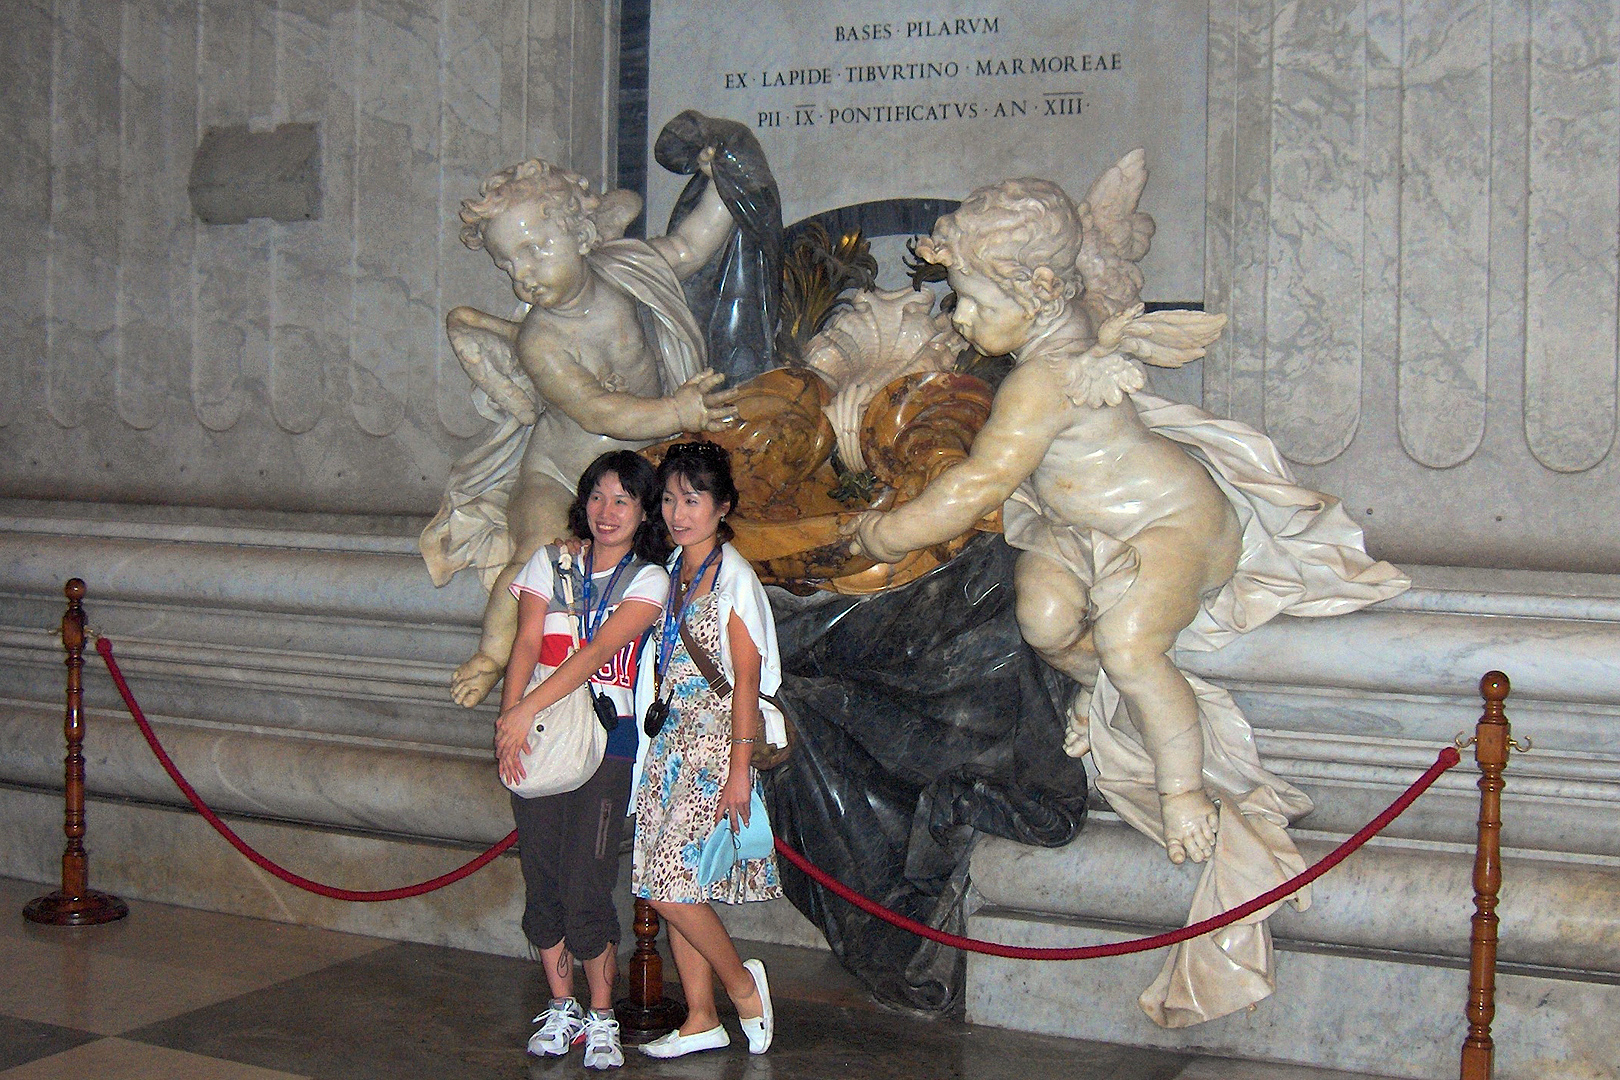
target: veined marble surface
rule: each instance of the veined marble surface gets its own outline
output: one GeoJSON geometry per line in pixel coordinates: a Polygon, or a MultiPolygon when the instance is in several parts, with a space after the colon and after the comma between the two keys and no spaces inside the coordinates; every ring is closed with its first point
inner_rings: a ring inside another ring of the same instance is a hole
{"type": "MultiPolygon", "coordinates": [[[[1466,1032],[1467,968],[1377,954],[1278,948],[1276,993],[1253,1008],[1188,1029],[1159,1029],[1137,1009],[1134,988],[1148,984],[1162,962],[1162,951],[1074,963],[1034,963],[971,955],[968,962],[967,1019],[978,1022],[1133,1045],[1191,1049],[1238,1058],[1252,1057],[1419,1080],[1449,1080],[1457,1076],[1460,1047],[1466,1032]]],[[[1499,973],[1496,980],[1495,1075],[1499,1080],[1601,1080],[1615,1077],[1620,1040],[1610,1019],[1620,1008],[1620,989],[1614,982],[1565,978],[1550,973],[1499,973]]],[[[968,921],[971,934],[1011,944],[1050,947],[1112,943],[1138,936],[1134,929],[1064,924],[1001,909],[989,909],[968,921]]]]}
{"type": "MultiPolygon", "coordinates": [[[[86,578],[89,624],[112,638],[138,696],[205,797],[227,811],[278,818],[273,842],[315,877],[358,854],[325,837],[362,835],[391,873],[377,887],[444,870],[443,840],[488,844],[511,826],[486,756],[492,710],[463,711],[447,700],[448,672],[475,635],[482,593],[470,578],[435,592],[413,547],[411,521],[9,503],[0,534],[0,779],[24,801],[32,825],[4,850],[5,872],[41,880],[59,858],[62,663],[57,639],[65,577],[86,578]]],[[[1300,828],[1302,850],[1324,852],[1390,802],[1479,711],[1478,676],[1498,666],[1516,680],[1507,715],[1536,748],[1510,761],[1504,805],[1509,882],[1503,903],[1503,957],[1524,973],[1500,1015],[1528,1053],[1551,1053],[1580,1034],[1582,1009],[1610,1007],[1611,985],[1574,972],[1615,951],[1620,893],[1620,759],[1607,738],[1620,707],[1616,578],[1417,567],[1411,592],[1356,615],[1330,620],[1279,619],[1223,650],[1181,659],[1232,690],[1253,721],[1265,760],[1318,801],[1300,828]],[[1557,1008],[1515,1010],[1545,990],[1557,1008]]],[[[1312,912],[1276,916],[1282,989],[1263,1024],[1241,1017],[1194,1029],[1187,1043],[1255,1055],[1258,1040],[1284,1047],[1338,1015],[1382,1026],[1383,1048],[1449,1044],[1450,1013],[1411,1011],[1407,1030],[1359,1007],[1391,979],[1424,1004],[1448,995],[1465,929],[1449,912],[1466,894],[1478,794],[1466,765],[1449,773],[1374,846],[1323,881],[1312,912]]],[[[93,814],[119,835],[120,856],[92,840],[93,859],[133,894],[343,927],[495,949],[509,898],[492,882],[463,895],[477,912],[421,906],[364,927],[333,920],[308,903],[199,861],[182,897],[140,867],[187,860],[199,841],[177,825],[176,796],[134,733],[96,657],[86,663],[93,814]]],[[[1131,832],[1098,816],[1070,849],[1050,851],[985,840],[974,875],[989,900],[973,932],[1004,940],[1071,941],[1094,921],[1176,925],[1192,882],[1131,832]]],[[[968,998],[1031,1027],[1058,1021],[1040,1001],[1086,999],[1108,1004],[1087,1037],[1169,1046],[1134,1009],[1134,990],[1152,973],[1076,967],[1078,983],[1051,982],[1061,965],[997,968],[973,961],[968,998]]],[[[773,916],[748,934],[793,941],[800,923],[773,916]]],[[[1361,1057],[1309,1058],[1291,1059],[1345,1067],[1361,1057]]],[[[1502,1076],[1605,1075],[1532,1071],[1502,1076]]]]}
{"type": "Polygon", "coordinates": [[[1310,487],[1338,495],[1368,534],[1370,550],[1391,562],[1613,571],[1620,566],[1620,542],[1606,517],[1620,462],[1616,453],[1618,207],[1612,195],[1620,169],[1620,18],[1612,3],[1462,2],[1439,7],[1401,0],[1266,1],[1210,5],[1205,305],[1230,316],[1228,334],[1203,364],[1204,406],[1267,430],[1310,487]]]}
{"type": "Polygon", "coordinates": [[[486,425],[469,403],[469,384],[444,338],[444,313],[459,303],[510,311],[511,295],[458,240],[455,211],[492,169],[535,153],[568,165],[599,183],[612,178],[613,6],[594,0],[391,0],[387,3],[292,0],[267,4],[212,4],[162,0],[20,0],[0,6],[0,114],[13,147],[0,184],[0,440],[0,494],[344,511],[431,513],[451,462],[486,425]],[[319,125],[321,218],[309,222],[205,225],[194,218],[186,190],[199,132],[215,125],[264,130],[289,121],[319,125]]]}

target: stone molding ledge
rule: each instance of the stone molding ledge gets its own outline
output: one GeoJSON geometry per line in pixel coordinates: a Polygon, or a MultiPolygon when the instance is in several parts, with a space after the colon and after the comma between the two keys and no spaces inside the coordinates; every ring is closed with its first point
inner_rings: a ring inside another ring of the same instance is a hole
{"type": "MultiPolygon", "coordinates": [[[[284,732],[248,731],[150,718],[159,741],[205,803],[218,812],[439,841],[487,844],[503,838],[512,828],[507,792],[497,781],[490,751],[284,732]]],[[[99,711],[86,717],[86,793],[172,807],[189,805],[157,761],[133,722],[126,717],[99,711]]],[[[0,713],[0,782],[59,792],[63,783],[61,721],[38,708],[7,704],[0,713]]]]}
{"type": "MultiPolygon", "coordinates": [[[[269,767],[218,780],[222,796],[241,798],[240,811],[346,823],[331,791],[298,801],[277,788],[317,791],[316,774],[341,766],[370,777],[371,763],[349,756],[357,739],[402,777],[434,773],[423,761],[465,760],[475,783],[494,709],[461,710],[447,700],[448,672],[472,648],[484,596],[465,572],[444,589],[434,589],[415,550],[414,521],[32,504],[11,504],[0,534],[0,662],[12,702],[0,705],[14,740],[21,725],[33,760],[60,759],[61,652],[47,631],[60,623],[64,579],[86,578],[91,625],[109,634],[145,708],[162,719],[242,758],[300,761],[291,774],[269,767]]],[[[1620,708],[1620,577],[1417,566],[1413,590],[1366,611],[1331,619],[1279,618],[1214,653],[1183,653],[1181,663],[1231,690],[1254,723],[1262,751],[1281,774],[1301,784],[1319,804],[1304,826],[1328,839],[1358,828],[1478,715],[1477,678],[1491,667],[1507,671],[1515,684],[1507,708],[1517,734],[1533,736],[1537,751],[1515,758],[1509,769],[1510,846],[1575,862],[1620,857],[1620,759],[1610,743],[1620,708]]],[[[1391,830],[1396,839],[1441,844],[1470,844],[1476,801],[1471,779],[1455,771],[1391,830]]],[[[414,798],[426,803],[424,835],[478,834],[471,827],[433,825],[454,801],[433,786],[367,805],[356,780],[359,818],[371,823],[414,798]]],[[[121,709],[97,661],[87,665],[87,698],[99,717],[121,709]]],[[[49,783],[35,767],[5,764],[0,769],[49,783]]],[[[136,770],[132,753],[109,758],[109,768],[136,770]]],[[[112,793],[123,779],[94,779],[112,793]]]]}
{"type": "MultiPolygon", "coordinates": [[[[1034,848],[987,836],[974,847],[971,869],[975,895],[986,911],[998,908],[1006,918],[1020,912],[1067,921],[1125,923],[1152,932],[1183,925],[1202,866],[1171,864],[1157,845],[1110,815],[1097,815],[1071,844],[1059,849],[1034,848]]],[[[1285,904],[1268,920],[1276,942],[1467,959],[1473,910],[1473,848],[1445,850],[1433,846],[1374,840],[1312,885],[1312,905],[1302,913],[1285,904]]],[[[1579,864],[1511,851],[1503,853],[1500,961],[1569,971],[1620,975],[1620,919],[1615,918],[1615,899],[1620,896],[1620,862],[1579,864]]],[[[1301,836],[1296,839],[1308,866],[1330,853],[1339,841],[1301,836]]]]}

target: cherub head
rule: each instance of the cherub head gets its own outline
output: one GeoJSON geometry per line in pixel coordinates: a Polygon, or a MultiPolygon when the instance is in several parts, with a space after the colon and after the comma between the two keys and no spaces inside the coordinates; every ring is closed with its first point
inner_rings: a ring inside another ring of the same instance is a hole
{"type": "Polygon", "coordinates": [[[1083,238],[1078,207],[1058,185],[1037,178],[1008,179],[973,191],[956,212],[940,217],[931,236],[918,242],[916,252],[925,260],[945,267],[958,302],[951,318],[958,332],[990,356],[1014,351],[1070,309],[1070,302],[1082,285],[1076,262],[1083,238]]]}
{"type": "Polygon", "coordinates": [[[517,298],[538,307],[552,307],[572,299],[584,286],[590,274],[584,259],[602,240],[595,217],[603,198],[592,193],[585,177],[534,158],[496,172],[482,183],[478,199],[463,201],[460,213],[462,242],[472,249],[486,249],[498,268],[510,276],[517,298]]]}

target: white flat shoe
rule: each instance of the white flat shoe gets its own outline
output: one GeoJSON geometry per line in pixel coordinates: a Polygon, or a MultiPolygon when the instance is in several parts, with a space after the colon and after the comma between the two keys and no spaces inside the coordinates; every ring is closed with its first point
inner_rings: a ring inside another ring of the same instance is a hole
{"type": "Polygon", "coordinates": [[[647,1056],[664,1059],[675,1058],[696,1052],[727,1047],[731,1041],[724,1027],[720,1025],[706,1031],[684,1036],[676,1029],[657,1039],[641,1046],[642,1052],[647,1056]]]}
{"type": "Polygon", "coordinates": [[[749,959],[743,965],[752,975],[761,1000],[762,1015],[752,1018],[740,1018],[741,1027],[748,1040],[750,1054],[758,1055],[766,1052],[771,1044],[774,1032],[774,1016],[764,964],[759,959],[749,959]]]}

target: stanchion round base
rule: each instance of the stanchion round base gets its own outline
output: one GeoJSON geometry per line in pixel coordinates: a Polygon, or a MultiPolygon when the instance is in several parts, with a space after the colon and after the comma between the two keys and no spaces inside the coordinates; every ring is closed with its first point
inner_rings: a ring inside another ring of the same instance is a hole
{"type": "Polygon", "coordinates": [[[639,1005],[626,998],[614,1002],[615,1015],[620,1025],[621,1041],[626,1044],[638,1045],[650,1042],[678,1027],[686,1018],[687,1010],[684,1002],[666,996],[662,1001],[649,1006],[639,1005]]]}
{"type": "Polygon", "coordinates": [[[81,926],[103,924],[125,918],[128,914],[128,906],[115,896],[95,890],[87,890],[83,896],[70,896],[59,891],[31,900],[23,910],[24,917],[33,922],[51,925],[81,926]]]}

